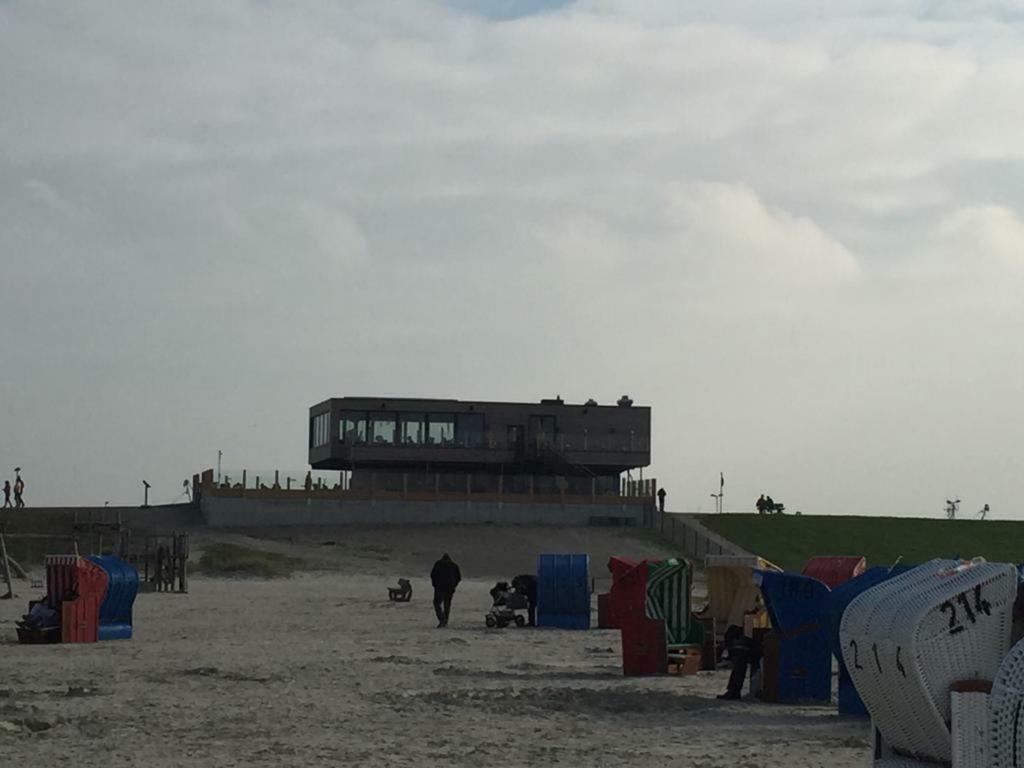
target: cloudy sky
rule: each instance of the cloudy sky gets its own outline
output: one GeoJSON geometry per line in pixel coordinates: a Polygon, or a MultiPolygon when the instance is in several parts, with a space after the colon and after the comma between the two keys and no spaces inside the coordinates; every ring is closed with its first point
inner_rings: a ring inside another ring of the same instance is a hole
{"type": "Polygon", "coordinates": [[[611,402],[624,393],[654,408],[654,465],[674,509],[709,510],[719,470],[726,474],[726,508],[749,508],[762,490],[802,512],[941,515],[944,499],[959,494],[967,514],[989,502],[996,517],[1024,517],[1024,97],[1024,2],[969,0],[718,0],[641,0],[388,2],[0,2],[0,474],[23,466],[29,504],[140,502],[142,478],[154,484],[151,501],[173,500],[184,478],[224,456],[224,467],[305,467],[307,406],[330,396],[369,394],[532,400],[545,396],[611,402]]]}

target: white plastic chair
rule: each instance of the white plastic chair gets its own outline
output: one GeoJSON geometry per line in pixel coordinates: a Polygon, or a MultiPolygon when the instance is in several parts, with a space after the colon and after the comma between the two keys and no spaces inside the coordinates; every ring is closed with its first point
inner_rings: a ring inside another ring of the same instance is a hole
{"type": "Polygon", "coordinates": [[[1013,565],[978,562],[967,564],[949,560],[933,560],[887,581],[855,598],[843,615],[840,633],[850,673],[885,743],[904,754],[946,762],[952,761],[950,685],[964,679],[993,679],[1008,648],[1017,578],[1013,565]]]}

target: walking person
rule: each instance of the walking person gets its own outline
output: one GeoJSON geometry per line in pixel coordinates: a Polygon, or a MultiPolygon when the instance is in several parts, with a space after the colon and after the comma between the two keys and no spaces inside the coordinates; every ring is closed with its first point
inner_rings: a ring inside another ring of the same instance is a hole
{"type": "Polygon", "coordinates": [[[438,629],[447,626],[450,614],[452,599],[456,589],[461,580],[461,572],[458,566],[446,552],[434,565],[430,575],[434,593],[433,603],[438,622],[438,629]]]}
{"type": "Polygon", "coordinates": [[[662,486],[657,493],[659,508],[660,513],[664,514],[665,510],[665,501],[667,494],[664,488],[662,486]]]}
{"type": "Polygon", "coordinates": [[[12,490],[11,486],[10,481],[5,479],[3,486],[4,499],[3,508],[12,508],[11,498],[11,494],[12,490]]]}
{"type": "Polygon", "coordinates": [[[20,467],[15,468],[16,476],[15,482],[13,487],[15,499],[15,508],[24,508],[25,504],[24,503],[23,496],[25,485],[23,480],[20,475],[20,467]]]}

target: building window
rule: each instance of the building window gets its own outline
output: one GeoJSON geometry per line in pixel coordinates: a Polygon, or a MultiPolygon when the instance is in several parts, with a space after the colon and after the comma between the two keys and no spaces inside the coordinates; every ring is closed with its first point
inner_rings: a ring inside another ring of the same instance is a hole
{"type": "Polygon", "coordinates": [[[311,443],[312,447],[316,448],[324,446],[329,443],[329,434],[330,414],[326,413],[317,415],[312,419],[311,426],[311,443]]]}
{"type": "Polygon", "coordinates": [[[396,416],[392,414],[377,413],[372,415],[370,419],[371,433],[371,439],[374,444],[393,444],[397,433],[396,424],[396,416]]]}
{"type": "Polygon", "coordinates": [[[429,414],[428,418],[427,433],[427,440],[428,444],[437,445],[450,445],[454,442],[455,432],[455,422],[453,414],[429,414]]]}
{"type": "Polygon", "coordinates": [[[399,418],[400,422],[400,441],[402,444],[417,445],[424,443],[423,435],[424,423],[425,418],[423,414],[401,414],[399,418]]]}
{"type": "Polygon", "coordinates": [[[456,418],[456,442],[460,447],[475,448],[480,447],[484,441],[484,414],[458,414],[456,418]]]}
{"type": "Polygon", "coordinates": [[[363,414],[354,412],[343,412],[340,421],[340,436],[341,442],[352,444],[362,444],[366,443],[367,437],[367,430],[366,419],[363,414]]]}

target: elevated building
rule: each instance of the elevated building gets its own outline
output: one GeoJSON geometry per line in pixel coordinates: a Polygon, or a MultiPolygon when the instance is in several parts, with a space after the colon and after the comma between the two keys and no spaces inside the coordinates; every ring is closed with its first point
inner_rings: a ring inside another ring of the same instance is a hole
{"type": "Polygon", "coordinates": [[[351,490],[452,493],[619,496],[622,473],[650,465],[651,410],[623,397],[616,405],[568,404],[559,398],[523,403],[398,398],[346,397],[329,399],[309,408],[309,463],[314,469],[347,471],[351,490]]]}

